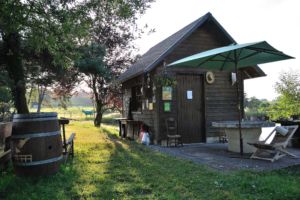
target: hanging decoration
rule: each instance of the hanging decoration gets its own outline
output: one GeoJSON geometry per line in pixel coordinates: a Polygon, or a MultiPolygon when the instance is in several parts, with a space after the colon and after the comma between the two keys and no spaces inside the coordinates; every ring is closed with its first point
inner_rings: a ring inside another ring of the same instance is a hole
{"type": "Polygon", "coordinates": [[[213,72],[211,71],[207,71],[205,75],[206,81],[208,84],[213,84],[215,80],[215,76],[213,72]]]}

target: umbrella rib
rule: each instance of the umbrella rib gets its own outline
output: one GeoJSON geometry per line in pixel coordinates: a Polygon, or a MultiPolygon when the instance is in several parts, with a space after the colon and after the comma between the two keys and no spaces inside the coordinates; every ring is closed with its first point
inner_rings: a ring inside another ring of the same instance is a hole
{"type": "Polygon", "coordinates": [[[260,52],[269,53],[275,55],[286,57],[288,55],[286,55],[281,52],[276,50],[266,49],[254,47],[244,47],[251,50],[259,51],[260,52]]]}
{"type": "MultiPolygon", "coordinates": [[[[211,61],[224,62],[226,60],[214,59],[213,60],[209,60],[211,61]]],[[[229,60],[231,62],[235,62],[233,60],[229,60]]]]}
{"type": "Polygon", "coordinates": [[[262,52],[255,52],[253,53],[248,55],[239,59],[239,60],[243,60],[250,57],[260,53],[262,52]]]}
{"type": "MultiPolygon", "coordinates": [[[[227,55],[226,57],[222,55],[220,55],[226,59],[224,60],[222,65],[220,71],[223,71],[225,64],[230,56],[231,52],[231,50],[227,55]]],[[[232,59],[229,60],[232,61],[232,59]]]]}
{"type": "Polygon", "coordinates": [[[198,67],[209,61],[213,59],[217,56],[219,55],[217,54],[213,56],[214,57],[209,58],[197,65],[198,67]]]}
{"type": "MultiPolygon", "coordinates": [[[[220,54],[218,55],[226,59],[228,59],[230,57],[226,56],[226,58],[224,55],[220,54]]],[[[229,60],[229,61],[234,62],[234,60],[230,58],[230,59],[229,60]]],[[[231,52],[230,51],[230,53],[231,53],[231,52]]]]}
{"type": "MultiPolygon", "coordinates": [[[[239,52],[238,57],[237,55],[236,59],[239,58],[240,58],[241,54],[244,49],[241,49],[239,52]]],[[[237,51],[236,49],[235,51],[237,51]]]]}

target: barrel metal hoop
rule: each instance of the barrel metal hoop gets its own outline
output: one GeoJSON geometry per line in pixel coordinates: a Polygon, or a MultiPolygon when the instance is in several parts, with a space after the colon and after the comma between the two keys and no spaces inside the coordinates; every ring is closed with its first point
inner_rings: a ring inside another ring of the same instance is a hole
{"type": "Polygon", "coordinates": [[[25,163],[21,162],[14,162],[14,165],[21,166],[30,166],[41,165],[50,163],[59,161],[63,159],[63,158],[62,154],[61,156],[45,160],[38,161],[28,162],[29,163],[23,162],[25,163]]]}
{"type": "Polygon", "coordinates": [[[55,131],[53,132],[48,132],[36,133],[24,134],[14,135],[10,136],[13,138],[11,139],[16,139],[31,138],[45,137],[50,136],[60,135],[61,134],[60,131],[55,131]]]}
{"type": "Polygon", "coordinates": [[[13,122],[29,122],[44,121],[51,121],[55,120],[58,121],[57,117],[49,117],[45,118],[39,118],[25,119],[20,119],[16,118],[18,119],[13,119],[13,122]]]}

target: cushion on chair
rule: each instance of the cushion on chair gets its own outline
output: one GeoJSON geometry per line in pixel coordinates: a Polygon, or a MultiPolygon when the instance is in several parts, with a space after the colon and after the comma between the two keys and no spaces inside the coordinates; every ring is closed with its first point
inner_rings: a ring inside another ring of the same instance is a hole
{"type": "Polygon", "coordinates": [[[289,130],[281,126],[277,126],[275,130],[276,130],[276,132],[284,136],[288,133],[289,130]]]}

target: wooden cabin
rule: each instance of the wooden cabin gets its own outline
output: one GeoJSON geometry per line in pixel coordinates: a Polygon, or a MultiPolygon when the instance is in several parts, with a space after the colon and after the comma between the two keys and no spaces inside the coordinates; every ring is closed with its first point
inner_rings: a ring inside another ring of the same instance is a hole
{"type": "MultiPolygon", "coordinates": [[[[232,83],[232,72],[224,71],[215,71],[209,72],[200,68],[179,67],[173,68],[166,65],[180,59],[200,52],[235,43],[235,41],[216,20],[211,13],[208,13],[183,28],[151,48],[135,63],[118,78],[122,85],[123,97],[123,117],[133,119],[131,120],[141,122],[149,127],[149,131],[151,135],[151,140],[156,144],[161,144],[167,139],[166,120],[171,117],[177,120],[177,128],[178,132],[182,137],[184,143],[194,143],[205,142],[209,143],[218,141],[223,131],[210,126],[213,121],[238,120],[237,98],[236,88],[232,83]],[[210,75],[214,74],[214,80],[210,75]]],[[[242,68],[239,79],[243,91],[243,81],[246,79],[265,76],[264,72],[257,66],[242,68]]],[[[137,135],[139,128],[126,126],[129,138],[132,132],[137,135]]]]}

